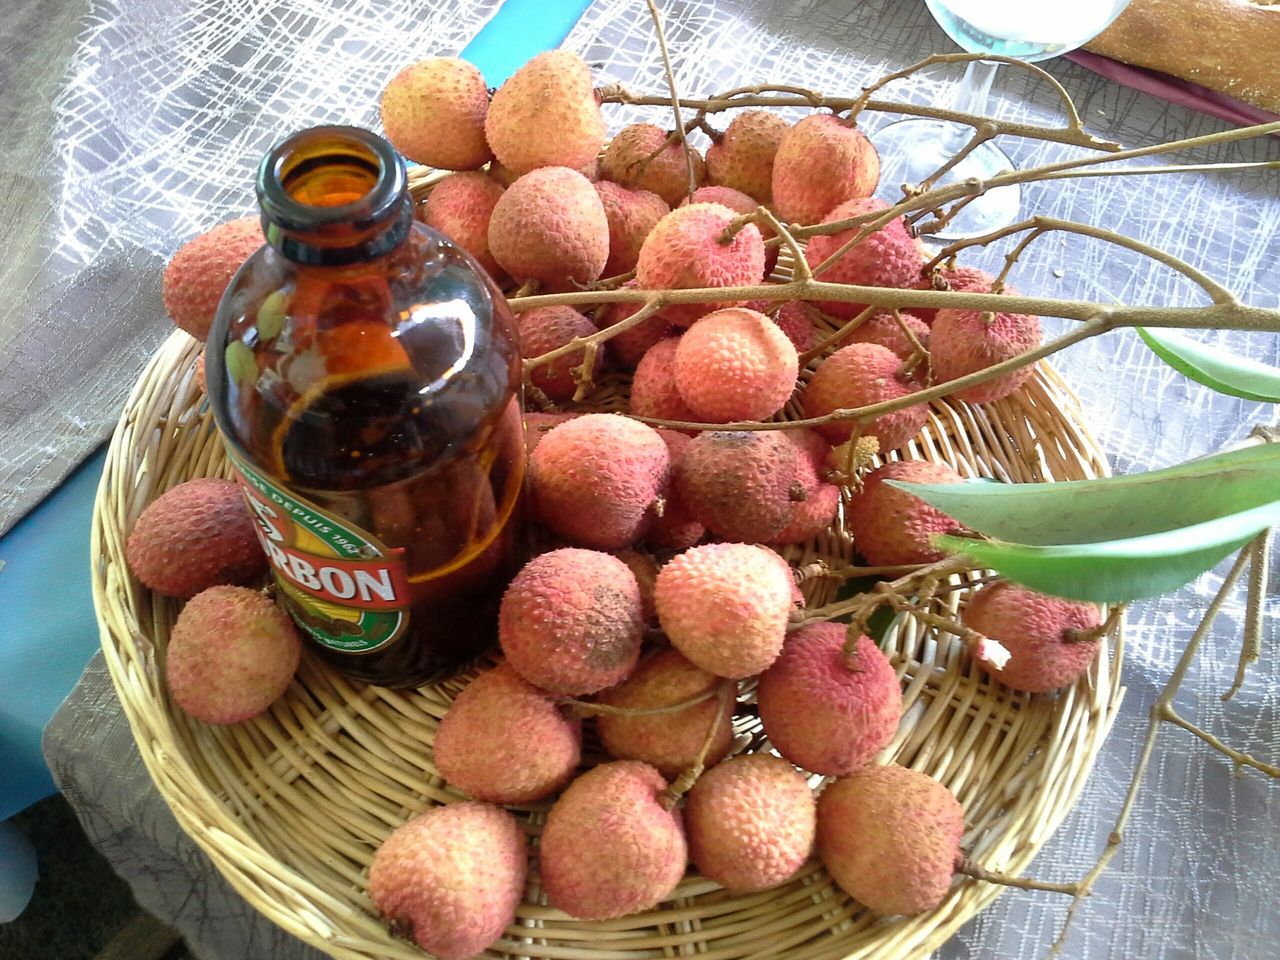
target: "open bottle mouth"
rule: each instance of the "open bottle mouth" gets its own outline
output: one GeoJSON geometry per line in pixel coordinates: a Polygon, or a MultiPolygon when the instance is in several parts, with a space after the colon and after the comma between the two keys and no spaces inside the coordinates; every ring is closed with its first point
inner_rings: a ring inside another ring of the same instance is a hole
{"type": "Polygon", "coordinates": [[[407,174],[402,159],[386,141],[367,130],[346,126],[326,126],[309,129],[286,138],[267,153],[258,171],[257,189],[266,241],[291,261],[307,265],[339,266],[373,258],[391,250],[406,237],[413,215],[407,188],[407,174]]]}

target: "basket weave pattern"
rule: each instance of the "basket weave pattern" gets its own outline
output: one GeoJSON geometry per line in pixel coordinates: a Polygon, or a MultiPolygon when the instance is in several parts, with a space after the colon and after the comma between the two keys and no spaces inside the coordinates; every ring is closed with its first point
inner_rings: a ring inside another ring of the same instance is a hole
{"type": "MultiPolygon", "coordinates": [[[[415,691],[393,691],[351,683],[308,654],[289,692],[260,718],[217,728],[190,719],[170,703],[163,682],[164,650],[179,604],[142,588],[124,564],[124,542],[142,508],[163,491],[192,477],[228,475],[224,452],[193,371],[200,345],[179,331],[157,352],[132,392],[112,443],[97,500],[93,525],[94,591],[105,658],[147,768],[178,820],[240,894],[278,925],[336,958],[422,958],[420,950],[389,935],[364,892],[372,854],[388,832],[419,810],[462,798],[442,781],[432,762],[432,741],[440,719],[467,678],[415,691]]],[[[1022,871],[1071,808],[1095,760],[1119,703],[1120,638],[1105,640],[1094,668],[1073,687],[1052,698],[1016,693],[985,677],[954,637],[906,620],[891,629],[883,645],[903,683],[904,715],[897,737],[881,756],[927,773],[952,788],[965,808],[965,850],[990,869],[1022,871]]],[[[731,895],[691,870],[672,896],[652,911],[611,921],[582,923],[544,904],[534,869],[515,924],[486,956],[556,960],[606,960],[693,955],[709,960],[760,958],[924,958],[999,893],[999,887],[973,881],[958,882],[938,909],[918,917],[881,919],[850,900],[814,859],[784,886],[751,895],[731,895]]],[[[962,474],[1019,482],[1093,477],[1106,473],[1105,459],[1083,425],[1075,398],[1052,370],[1042,365],[1024,388],[1008,399],[980,407],[948,402],[933,403],[926,427],[901,455],[949,463],[962,474]]],[[[853,556],[841,518],[822,538],[785,551],[794,566],[820,559],[841,567],[853,556]]],[[[604,376],[584,407],[601,410],[624,407],[627,376],[604,376]]],[[[758,719],[748,714],[735,722],[736,749],[758,749],[763,741],[758,719]]],[[[837,584],[817,578],[803,587],[810,608],[833,600],[837,584]]],[[[536,837],[549,803],[516,812],[536,837]]],[[[583,761],[599,759],[599,748],[588,736],[583,761]]],[[[964,602],[965,590],[948,595],[951,611],[964,602]]]]}

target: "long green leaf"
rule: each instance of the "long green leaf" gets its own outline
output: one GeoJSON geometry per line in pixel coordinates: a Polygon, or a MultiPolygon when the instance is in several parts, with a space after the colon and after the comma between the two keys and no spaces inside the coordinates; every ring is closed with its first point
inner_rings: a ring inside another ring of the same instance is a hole
{"type": "Polygon", "coordinates": [[[1038,591],[1064,597],[1097,602],[1122,602],[1169,592],[1195,578],[1267,528],[1280,522],[1280,500],[1229,516],[1175,530],[1107,542],[1040,545],[939,535],[932,540],[941,548],[963,554],[1007,578],[1038,591]]]}
{"type": "Polygon", "coordinates": [[[982,482],[923,484],[886,481],[909,492],[972,529],[995,538],[1028,545],[1057,545],[1094,543],[1148,535],[1197,525],[1280,500],[1280,444],[1265,444],[1217,454],[1162,470],[1093,480],[1009,484],[982,482]]]}
{"type": "Polygon", "coordinates": [[[1169,330],[1153,330],[1138,326],[1137,331],[1148,347],[1170,366],[1187,377],[1220,393],[1261,402],[1280,402],[1280,369],[1244,357],[1240,357],[1220,348],[1202,343],[1169,330]]]}

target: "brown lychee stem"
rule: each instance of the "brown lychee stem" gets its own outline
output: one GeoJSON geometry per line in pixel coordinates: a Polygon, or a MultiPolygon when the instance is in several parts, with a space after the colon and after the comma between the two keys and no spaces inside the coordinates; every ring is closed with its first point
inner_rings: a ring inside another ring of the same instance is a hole
{"type": "Polygon", "coordinates": [[[566,697],[556,698],[557,703],[571,708],[574,714],[581,717],[595,716],[599,715],[625,717],[660,716],[678,713],[707,701],[719,695],[719,688],[715,687],[686,700],[660,707],[642,708],[624,708],[591,701],[585,701],[566,697]]]}
{"type": "Polygon", "coordinates": [[[1097,641],[1113,632],[1122,620],[1125,604],[1116,604],[1111,606],[1105,619],[1096,626],[1086,629],[1068,629],[1063,632],[1063,640],[1068,643],[1089,643],[1097,641]]]}
{"type": "Polygon", "coordinates": [[[906,324],[897,308],[893,308],[892,315],[898,327],[913,349],[913,353],[903,364],[899,371],[900,376],[907,377],[921,362],[925,362],[929,375],[926,381],[932,379],[931,354],[917,336],[906,324]]]}
{"type": "Polygon", "coordinates": [[[526,398],[536,409],[542,412],[558,412],[559,408],[540,388],[530,382],[526,370],[524,386],[526,398]]]}
{"type": "Polygon", "coordinates": [[[1267,583],[1269,579],[1271,530],[1267,529],[1260,534],[1244,549],[1250,553],[1250,568],[1244,625],[1244,634],[1235,677],[1231,687],[1221,698],[1224,702],[1232,699],[1244,684],[1248,666],[1260,658],[1267,583]]]}
{"type": "Polygon", "coordinates": [[[737,681],[731,680],[723,680],[714,693],[721,706],[717,709],[692,766],[683,772],[658,795],[660,804],[668,811],[689,791],[704,772],[708,755],[731,704],[736,697],[737,681]]]}
{"type": "Polygon", "coordinates": [[[522,284],[511,296],[512,299],[527,297],[533,295],[539,289],[539,282],[535,279],[531,279],[522,284]]]}
{"type": "MultiPolygon", "coordinates": [[[[1183,682],[1193,660],[1227,598],[1231,595],[1248,559],[1248,549],[1242,549],[1215,596],[1206,609],[1205,615],[1187,643],[1171,675],[1152,706],[1144,745],[1116,820],[1103,851],[1094,865],[1077,884],[1077,889],[1058,937],[1050,949],[1048,956],[1054,957],[1060,954],[1072,922],[1082,902],[1091,892],[1094,884],[1118,851],[1158,738],[1161,721],[1177,716],[1172,707],[1172,701],[1183,682]]],[[[1249,763],[1261,770],[1265,767],[1253,758],[1227,747],[1219,741],[1201,738],[1238,763],[1249,763]]],[[[1196,728],[1188,731],[1200,736],[1203,732],[1196,728]]],[[[1180,725],[1187,729],[1189,725],[1184,721],[1180,725]]]]}
{"type": "Polygon", "coordinates": [[[585,348],[590,345],[603,343],[615,336],[640,324],[659,311],[665,305],[663,296],[656,296],[628,318],[591,335],[576,337],[560,347],[536,357],[523,360],[523,371],[526,380],[533,369],[548,364],[561,357],[572,353],[576,350],[585,348]]]}
{"type": "Polygon", "coordinates": [[[673,69],[671,63],[661,16],[654,0],[647,0],[647,4],[654,27],[664,68],[675,125],[685,156],[688,181],[688,195],[691,199],[697,187],[695,170],[692,155],[681,114],[681,104],[673,69]]]}
{"type": "Polygon", "coordinates": [[[634,269],[625,273],[595,281],[590,288],[594,290],[606,290],[615,289],[622,286],[635,278],[636,272],[634,269]]]}
{"type": "Polygon", "coordinates": [[[807,282],[813,279],[813,272],[807,261],[803,250],[789,228],[782,223],[767,207],[762,205],[757,208],[756,214],[761,218],[772,228],[775,234],[789,249],[793,262],[792,274],[794,279],[801,282],[807,282]]]}
{"type": "Polygon", "coordinates": [[[831,569],[825,561],[820,558],[804,565],[792,569],[793,577],[797,585],[802,585],[814,579],[825,579],[832,575],[831,569]]]}
{"type": "Polygon", "coordinates": [[[995,138],[999,132],[997,125],[989,121],[976,127],[969,141],[956,153],[918,185],[921,190],[926,191],[931,190],[943,176],[982,144],[995,138]]]}
{"type": "Polygon", "coordinates": [[[582,363],[572,369],[571,374],[577,385],[573,398],[573,402],[582,402],[594,386],[593,376],[599,344],[595,342],[590,342],[584,347],[582,363]]]}
{"type": "Polygon", "coordinates": [[[1008,875],[1000,872],[988,870],[962,854],[957,859],[955,867],[956,872],[970,878],[999,885],[1024,889],[1059,893],[1075,896],[1078,891],[1078,883],[1058,883],[1008,875]]]}
{"type": "Polygon", "coordinates": [[[1024,251],[1038,238],[1045,235],[1047,231],[1043,229],[1037,228],[1028,232],[1010,252],[1005,258],[1001,269],[995,278],[991,286],[991,293],[1003,293],[1011,270],[1021,257],[1024,251]]]}

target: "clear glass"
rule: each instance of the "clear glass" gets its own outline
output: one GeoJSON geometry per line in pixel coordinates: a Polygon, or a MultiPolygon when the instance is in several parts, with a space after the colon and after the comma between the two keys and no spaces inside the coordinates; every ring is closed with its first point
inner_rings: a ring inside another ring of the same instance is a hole
{"type": "MultiPolygon", "coordinates": [[[[524,447],[519,405],[520,362],[513,318],[501,293],[468,255],[413,217],[400,159],[376,136],[349,128],[319,128],[290,138],[264,160],[258,188],[268,242],[241,269],[223,297],[206,349],[210,400],[220,429],[234,453],[277,485],[403,552],[410,602],[408,631],[382,648],[354,655],[316,643],[316,651],[349,676],[379,685],[403,687],[438,681],[462,668],[494,644],[500,592],[517,565],[522,542],[524,447]]],[[[309,607],[279,575],[280,600],[305,628],[309,607]]]]}
{"type": "MultiPolygon", "coordinates": [[[[1129,0],[983,0],[925,0],[936,20],[966,52],[989,53],[1031,61],[1046,59],[1076,49],[1106,28],[1127,7],[1129,0]]],[[[872,138],[882,160],[881,184],[877,195],[891,204],[901,199],[903,184],[920,184],[962,149],[973,133],[967,125],[921,118],[904,120],[885,127],[872,138]]],[[[1016,184],[990,191],[968,202],[946,226],[930,233],[936,238],[950,240],[979,235],[1010,224],[1019,216],[1020,192],[1016,184]]],[[[1006,154],[990,141],[976,147],[936,181],[939,186],[974,178],[982,180],[1016,168],[1006,154]]],[[[975,60],[969,64],[950,106],[958,112],[978,114],[986,113],[991,85],[997,64],[975,60]]]]}

